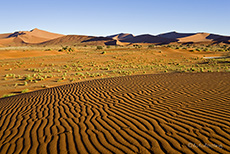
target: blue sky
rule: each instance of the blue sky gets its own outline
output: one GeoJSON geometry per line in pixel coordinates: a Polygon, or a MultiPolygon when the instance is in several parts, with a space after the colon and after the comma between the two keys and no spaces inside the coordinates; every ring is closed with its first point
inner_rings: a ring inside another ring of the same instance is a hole
{"type": "Polygon", "coordinates": [[[219,34],[230,35],[230,8],[229,10],[230,0],[5,0],[7,1],[2,0],[0,3],[0,33],[12,32],[22,30],[29,30],[36,28],[58,33],[67,34],[91,35],[100,36],[114,34],[122,32],[131,33],[136,35],[149,33],[154,35],[157,34],[171,31],[186,32],[207,32],[219,34]]]}

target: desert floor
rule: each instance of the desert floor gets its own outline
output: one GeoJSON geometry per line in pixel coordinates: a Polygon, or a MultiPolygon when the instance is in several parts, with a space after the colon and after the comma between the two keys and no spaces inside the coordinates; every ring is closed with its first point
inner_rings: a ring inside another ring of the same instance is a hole
{"type": "MultiPolygon", "coordinates": [[[[0,153],[132,153],[230,153],[230,86],[229,59],[223,59],[209,60],[202,57],[221,56],[223,53],[203,52],[190,52],[186,50],[176,50],[163,47],[156,47],[152,48],[114,47],[97,50],[93,47],[82,47],[71,53],[61,53],[54,50],[50,51],[39,50],[42,54],[37,54],[38,50],[10,50],[7,58],[3,58],[0,62],[0,95],[4,96],[0,100],[0,153]],[[16,56],[9,55],[14,51],[16,56]]],[[[3,52],[7,55],[6,49],[3,52]]]]}
{"type": "Polygon", "coordinates": [[[131,46],[125,47],[105,47],[101,50],[97,50],[95,46],[89,46],[85,47],[80,47],[75,49],[74,52],[58,52],[58,49],[43,48],[34,48],[26,47],[16,48],[10,47],[4,50],[4,48],[0,50],[0,98],[19,94],[25,92],[33,91],[41,89],[70,83],[102,78],[131,75],[152,74],[156,74],[182,72],[190,73],[203,72],[230,72],[230,58],[224,59],[204,59],[204,57],[221,56],[227,53],[223,52],[192,52],[183,49],[177,50],[164,47],[153,47],[144,46],[140,48],[131,46]]]}

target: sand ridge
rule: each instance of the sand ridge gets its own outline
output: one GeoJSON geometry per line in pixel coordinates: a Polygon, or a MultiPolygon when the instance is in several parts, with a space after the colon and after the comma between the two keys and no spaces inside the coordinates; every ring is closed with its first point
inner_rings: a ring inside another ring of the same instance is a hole
{"type": "Polygon", "coordinates": [[[52,88],[0,99],[0,153],[99,153],[230,153],[230,127],[229,123],[230,115],[229,97],[230,91],[230,73],[175,73],[176,74],[141,75],[91,80],[52,88]],[[204,147],[205,143],[211,147],[204,147]]]}
{"type": "Polygon", "coordinates": [[[191,43],[205,43],[209,44],[216,43],[224,43],[229,44],[230,40],[230,36],[226,36],[208,33],[183,33],[171,32],[159,34],[160,35],[143,34],[135,36],[133,34],[125,33],[121,33],[104,37],[102,36],[99,37],[95,36],[73,35],[65,35],[53,33],[35,28],[30,31],[19,31],[12,33],[4,34],[0,34],[0,46],[27,46],[31,45],[36,46],[51,46],[70,45],[74,46],[79,45],[121,45],[121,46],[125,45],[129,45],[133,43],[147,43],[156,44],[191,43]]]}

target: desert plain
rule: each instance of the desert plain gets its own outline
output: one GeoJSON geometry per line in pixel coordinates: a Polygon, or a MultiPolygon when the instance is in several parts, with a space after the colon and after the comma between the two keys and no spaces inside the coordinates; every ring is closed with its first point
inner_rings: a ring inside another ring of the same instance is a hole
{"type": "Polygon", "coordinates": [[[0,149],[0,153],[125,153],[230,153],[230,78],[229,37],[215,35],[207,33],[181,34],[174,32],[154,36],[148,35],[134,36],[130,34],[121,34],[104,37],[98,37],[56,34],[37,29],[0,35],[0,149]]]}

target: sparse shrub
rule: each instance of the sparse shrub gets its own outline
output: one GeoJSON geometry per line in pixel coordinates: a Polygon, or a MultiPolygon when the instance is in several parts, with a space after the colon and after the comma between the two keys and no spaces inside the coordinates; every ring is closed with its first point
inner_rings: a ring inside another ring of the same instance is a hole
{"type": "Polygon", "coordinates": [[[62,49],[57,50],[60,52],[63,51],[68,52],[66,51],[70,52],[73,52],[75,50],[70,47],[66,46],[62,46],[62,49]]]}
{"type": "Polygon", "coordinates": [[[100,50],[104,48],[101,46],[97,46],[97,48],[95,49],[100,50]]]}
{"type": "Polygon", "coordinates": [[[11,97],[9,96],[14,96],[16,94],[6,94],[2,96],[2,98],[11,97]]]}
{"type": "Polygon", "coordinates": [[[20,92],[22,93],[26,93],[30,90],[29,89],[25,89],[20,92]]]}
{"type": "Polygon", "coordinates": [[[29,84],[25,81],[24,84],[25,86],[29,84]]]}
{"type": "Polygon", "coordinates": [[[76,75],[84,76],[84,74],[82,73],[78,73],[80,72],[76,73],[76,75]]]}
{"type": "Polygon", "coordinates": [[[106,54],[106,51],[104,51],[100,54],[106,54]]]}
{"type": "Polygon", "coordinates": [[[148,48],[154,48],[156,46],[154,45],[149,45],[148,48]]]}
{"type": "Polygon", "coordinates": [[[143,45],[134,44],[133,47],[137,48],[141,48],[142,46],[143,45]]]}
{"type": "Polygon", "coordinates": [[[45,49],[45,51],[51,51],[53,49],[48,48],[50,49],[45,49]]]}
{"type": "Polygon", "coordinates": [[[33,78],[29,75],[26,77],[25,76],[25,80],[28,81],[32,81],[33,78]]]}

